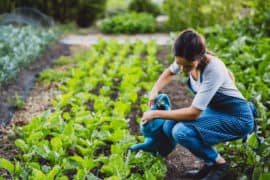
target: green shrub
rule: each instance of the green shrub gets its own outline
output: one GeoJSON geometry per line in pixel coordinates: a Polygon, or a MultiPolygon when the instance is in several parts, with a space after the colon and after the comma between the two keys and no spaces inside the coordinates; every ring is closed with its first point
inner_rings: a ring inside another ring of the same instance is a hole
{"type": "Polygon", "coordinates": [[[130,11],[141,12],[145,12],[150,14],[154,14],[152,15],[156,16],[160,14],[160,10],[159,7],[150,0],[132,0],[129,5],[129,9],[130,11]]]}
{"type": "Polygon", "coordinates": [[[106,17],[111,17],[119,14],[126,13],[128,10],[129,0],[107,0],[106,7],[106,17]]]}
{"type": "Polygon", "coordinates": [[[181,30],[190,27],[194,28],[199,27],[205,27],[210,25],[219,24],[226,24],[227,21],[230,20],[239,15],[242,9],[242,0],[228,0],[224,1],[208,0],[197,1],[193,0],[184,0],[180,1],[170,0],[164,0],[163,5],[163,9],[165,13],[169,16],[168,26],[169,30],[181,30]]]}
{"type": "Polygon", "coordinates": [[[76,21],[78,25],[82,27],[86,27],[90,25],[99,17],[105,12],[106,4],[106,0],[80,0],[79,6],[77,10],[77,16],[76,21]]]}
{"type": "Polygon", "coordinates": [[[254,1],[254,3],[255,15],[253,16],[254,26],[260,27],[262,31],[268,35],[269,37],[270,33],[270,26],[269,28],[270,20],[270,0],[256,0],[258,1],[254,1]]]}
{"type": "Polygon", "coordinates": [[[101,23],[100,26],[100,30],[104,33],[139,33],[154,32],[155,30],[155,19],[152,15],[145,13],[137,13],[133,12],[131,13],[127,13],[122,15],[118,15],[111,18],[104,19],[101,23]]]}

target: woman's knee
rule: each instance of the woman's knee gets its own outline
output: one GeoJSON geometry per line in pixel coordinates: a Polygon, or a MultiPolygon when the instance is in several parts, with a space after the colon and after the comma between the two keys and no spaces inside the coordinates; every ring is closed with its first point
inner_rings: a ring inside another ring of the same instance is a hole
{"type": "Polygon", "coordinates": [[[170,138],[172,135],[172,130],[174,126],[176,123],[176,121],[170,120],[166,120],[164,124],[163,125],[163,131],[166,136],[170,138]]]}
{"type": "Polygon", "coordinates": [[[192,129],[184,124],[185,123],[180,122],[178,123],[173,127],[172,132],[172,136],[175,141],[180,144],[184,144],[184,143],[189,141],[189,140],[192,136],[193,129],[192,129]]]}

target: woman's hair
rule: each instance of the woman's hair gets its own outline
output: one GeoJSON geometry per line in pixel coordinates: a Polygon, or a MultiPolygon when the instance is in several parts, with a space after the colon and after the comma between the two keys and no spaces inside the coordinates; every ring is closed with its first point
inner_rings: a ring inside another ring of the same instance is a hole
{"type": "Polygon", "coordinates": [[[184,31],[183,31],[176,40],[174,46],[174,55],[177,56],[181,57],[189,61],[194,61],[199,59],[200,61],[198,68],[201,69],[205,67],[208,62],[207,63],[206,53],[208,53],[212,55],[215,55],[207,50],[205,41],[204,37],[193,30],[189,29],[184,31]]]}

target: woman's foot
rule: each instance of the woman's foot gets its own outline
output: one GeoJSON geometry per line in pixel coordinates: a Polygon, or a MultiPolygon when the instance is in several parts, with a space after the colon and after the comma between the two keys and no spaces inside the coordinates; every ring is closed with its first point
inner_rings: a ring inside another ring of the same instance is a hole
{"type": "Polygon", "coordinates": [[[203,180],[220,180],[225,176],[228,171],[230,167],[230,163],[228,162],[224,162],[226,163],[217,163],[214,165],[212,167],[210,171],[207,176],[202,179],[203,180]]]}
{"type": "Polygon", "coordinates": [[[188,178],[196,179],[200,179],[204,177],[210,172],[212,167],[213,167],[213,165],[211,166],[204,164],[204,165],[201,169],[197,170],[192,170],[188,171],[183,174],[183,177],[188,178]]]}
{"type": "Polygon", "coordinates": [[[216,161],[217,164],[222,164],[226,163],[225,159],[221,156],[219,155],[218,159],[216,161]]]}

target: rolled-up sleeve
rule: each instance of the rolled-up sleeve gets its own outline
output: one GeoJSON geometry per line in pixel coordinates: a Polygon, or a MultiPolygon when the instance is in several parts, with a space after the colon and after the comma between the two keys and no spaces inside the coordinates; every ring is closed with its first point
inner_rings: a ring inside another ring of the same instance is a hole
{"type": "Polygon", "coordinates": [[[206,71],[203,74],[203,80],[201,85],[193,100],[192,105],[193,106],[201,110],[205,110],[211,100],[215,94],[224,82],[225,78],[223,74],[223,70],[219,68],[214,68],[216,69],[211,68],[213,69],[204,70],[206,71]]]}
{"type": "Polygon", "coordinates": [[[174,74],[176,74],[180,72],[181,70],[176,62],[174,61],[175,62],[171,64],[169,68],[171,73],[174,74]]]}

